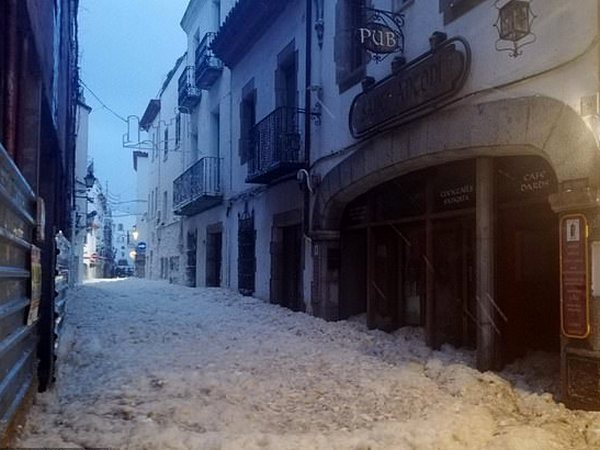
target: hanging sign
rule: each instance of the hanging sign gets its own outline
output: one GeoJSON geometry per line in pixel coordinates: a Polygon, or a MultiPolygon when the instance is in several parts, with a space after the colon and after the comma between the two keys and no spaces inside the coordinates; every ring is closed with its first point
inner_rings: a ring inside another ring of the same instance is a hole
{"type": "Polygon", "coordinates": [[[364,7],[364,13],[368,16],[362,26],[356,29],[356,34],[362,47],[370,53],[373,60],[377,62],[381,61],[390,54],[404,51],[404,37],[402,29],[404,25],[404,15],[400,14],[368,7],[364,7]]]}
{"type": "Polygon", "coordinates": [[[350,131],[355,138],[366,136],[392,123],[399,125],[411,119],[433,111],[443,105],[443,102],[459,91],[465,83],[470,65],[470,47],[464,39],[457,37],[448,40],[402,67],[399,71],[385,78],[367,90],[356,96],[351,106],[349,118],[350,131]]]}
{"type": "Polygon", "coordinates": [[[359,29],[359,36],[362,46],[371,53],[386,54],[402,51],[401,40],[397,33],[391,28],[384,24],[378,23],[369,23],[359,29]]]}
{"type": "Polygon", "coordinates": [[[560,235],[560,271],[561,293],[561,324],[563,333],[566,337],[583,339],[587,337],[590,331],[589,314],[588,243],[588,224],[585,216],[581,214],[563,216],[561,220],[560,235]]]}

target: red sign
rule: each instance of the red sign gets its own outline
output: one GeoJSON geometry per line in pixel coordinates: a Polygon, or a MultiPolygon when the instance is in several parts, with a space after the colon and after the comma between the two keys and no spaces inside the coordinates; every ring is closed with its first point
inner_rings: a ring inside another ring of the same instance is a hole
{"type": "Polygon", "coordinates": [[[568,337],[582,339],[587,337],[590,331],[589,316],[589,290],[588,267],[588,226],[585,216],[578,214],[565,216],[561,219],[560,241],[561,261],[561,322],[563,334],[568,337]]]}

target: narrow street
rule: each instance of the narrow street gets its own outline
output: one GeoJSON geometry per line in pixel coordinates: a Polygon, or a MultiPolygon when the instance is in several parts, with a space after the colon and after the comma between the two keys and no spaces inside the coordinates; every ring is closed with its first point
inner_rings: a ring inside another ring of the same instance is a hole
{"type": "Polygon", "coordinates": [[[127,449],[451,449],[503,450],[600,448],[600,414],[574,412],[555,402],[550,392],[558,387],[548,373],[558,374],[557,359],[537,354],[529,358],[527,371],[517,363],[500,374],[480,373],[473,368],[473,354],[448,348],[436,353],[425,347],[420,329],[402,329],[392,334],[369,330],[359,321],[331,323],[220,289],[195,289],[135,279],[88,283],[70,292],[66,326],[59,353],[59,377],[55,390],[38,396],[18,447],[105,447],[127,449]]]}

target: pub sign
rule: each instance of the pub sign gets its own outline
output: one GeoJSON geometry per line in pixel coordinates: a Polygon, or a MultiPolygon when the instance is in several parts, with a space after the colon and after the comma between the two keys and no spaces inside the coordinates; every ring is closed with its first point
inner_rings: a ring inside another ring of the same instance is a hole
{"type": "Polygon", "coordinates": [[[390,54],[395,53],[400,53],[404,51],[404,37],[402,29],[404,25],[404,16],[400,14],[368,7],[365,7],[364,10],[366,18],[361,25],[356,30],[356,37],[359,41],[362,47],[371,54],[371,58],[377,62],[381,61],[390,54]]]}

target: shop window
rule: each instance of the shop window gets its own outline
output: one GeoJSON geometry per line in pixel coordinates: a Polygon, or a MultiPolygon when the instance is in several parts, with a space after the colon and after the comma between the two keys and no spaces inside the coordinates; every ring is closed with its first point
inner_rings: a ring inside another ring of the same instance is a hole
{"type": "Polygon", "coordinates": [[[356,36],[357,29],[362,25],[364,17],[365,8],[368,0],[338,0],[336,7],[336,30],[334,56],[336,67],[336,81],[341,93],[360,82],[364,78],[366,73],[365,66],[367,62],[367,56],[356,36]]]}

